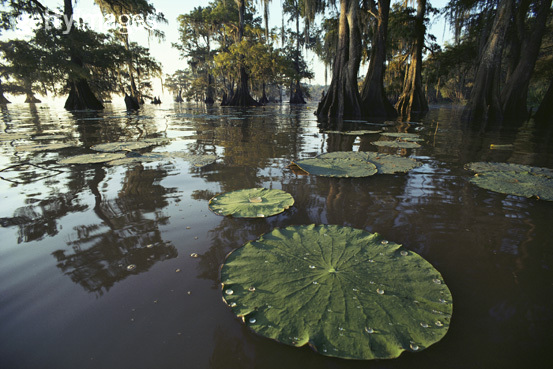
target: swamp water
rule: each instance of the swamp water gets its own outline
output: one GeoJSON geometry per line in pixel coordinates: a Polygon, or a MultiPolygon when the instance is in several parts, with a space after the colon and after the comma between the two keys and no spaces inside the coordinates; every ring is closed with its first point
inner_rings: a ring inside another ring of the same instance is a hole
{"type": "Polygon", "coordinates": [[[553,202],[500,194],[476,187],[468,181],[474,173],[464,169],[464,164],[475,161],[508,162],[553,168],[553,140],[527,123],[523,128],[481,133],[464,128],[458,121],[460,109],[436,106],[419,124],[398,123],[384,127],[344,121],[343,127],[320,127],[313,114],[313,105],[305,107],[272,106],[243,110],[177,105],[147,106],[138,114],[127,114],[121,106],[110,106],[103,112],[65,112],[60,106],[12,104],[0,112],[0,368],[12,369],[25,368],[303,368],[549,368],[553,362],[550,353],[553,341],[553,202]],[[384,237],[420,254],[440,271],[454,298],[453,318],[446,338],[420,353],[405,352],[395,360],[357,361],[328,358],[306,348],[293,348],[255,335],[240,322],[223,302],[218,273],[227,253],[275,228],[316,223],[343,225],[380,233],[384,237]],[[368,178],[329,178],[301,175],[287,168],[291,161],[329,152],[355,150],[398,154],[417,159],[423,165],[405,174],[376,175],[368,178]],[[254,187],[281,189],[295,196],[295,205],[278,216],[260,219],[236,219],[214,215],[208,208],[208,200],[218,193],[254,187]],[[141,140],[147,138],[168,138],[154,146],[136,151],[217,155],[217,161],[202,168],[178,156],[153,162],[118,165],[100,164],[62,165],[57,161],[75,155],[92,153],[91,146],[108,142],[141,140]],[[399,149],[376,146],[371,142],[390,139],[375,133],[359,136],[325,132],[336,129],[418,133],[423,140],[419,149],[399,149]],[[71,143],[71,147],[32,151],[17,146],[35,144],[71,143]],[[491,145],[511,145],[498,150],[489,149],[491,145]]]}

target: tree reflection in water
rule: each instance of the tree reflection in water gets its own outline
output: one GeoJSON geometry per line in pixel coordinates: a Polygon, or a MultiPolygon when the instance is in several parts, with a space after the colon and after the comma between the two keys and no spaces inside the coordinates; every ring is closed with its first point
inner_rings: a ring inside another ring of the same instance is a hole
{"type": "Polygon", "coordinates": [[[140,164],[125,172],[124,184],[116,199],[104,199],[98,185],[105,179],[106,173],[104,168],[99,166],[94,169],[94,176],[88,185],[95,198],[94,213],[102,220],[102,224],[82,225],[76,228],[76,234],[68,243],[74,253],[68,254],[66,250],[58,250],[53,253],[58,262],[58,267],[75,282],[79,284],[88,291],[100,295],[107,291],[117,282],[130,275],[144,272],[157,262],[177,257],[177,249],[170,243],[163,240],[159,226],[167,224],[168,218],[161,210],[168,205],[166,199],[167,195],[176,191],[156,184],[168,174],[164,169],[146,169],[140,164]]]}

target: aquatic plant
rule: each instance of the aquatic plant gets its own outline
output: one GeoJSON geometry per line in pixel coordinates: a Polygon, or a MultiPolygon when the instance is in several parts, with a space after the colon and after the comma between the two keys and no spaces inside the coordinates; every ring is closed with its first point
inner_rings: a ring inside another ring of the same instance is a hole
{"type": "Polygon", "coordinates": [[[256,188],[249,188],[220,194],[212,198],[209,202],[209,209],[219,215],[243,218],[260,218],[272,216],[283,212],[294,204],[294,199],[290,194],[284,191],[276,189],[256,188]]]}
{"type": "Polygon", "coordinates": [[[421,351],[442,339],[447,332],[453,308],[451,294],[439,272],[419,255],[395,243],[384,240],[380,235],[353,228],[333,225],[307,225],[276,229],[230,253],[221,269],[222,292],[224,300],[241,320],[257,334],[293,346],[308,346],[324,355],[350,359],[374,359],[395,358],[405,351],[421,351]]]}

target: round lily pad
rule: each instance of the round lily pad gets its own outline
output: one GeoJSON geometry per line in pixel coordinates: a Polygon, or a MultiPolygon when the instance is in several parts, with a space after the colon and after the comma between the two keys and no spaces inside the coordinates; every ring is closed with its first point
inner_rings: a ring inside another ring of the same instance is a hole
{"type": "Polygon", "coordinates": [[[326,153],[319,156],[321,158],[338,158],[340,157],[367,161],[372,163],[376,166],[378,173],[385,174],[392,174],[402,172],[404,173],[421,165],[421,163],[417,162],[415,159],[403,157],[398,155],[387,154],[372,152],[336,152],[326,153]]]}
{"type": "Polygon", "coordinates": [[[466,169],[479,173],[496,171],[513,172],[528,172],[532,173],[545,175],[553,178],[553,170],[548,168],[536,167],[525,165],[508,163],[488,162],[472,162],[465,165],[466,169]]]}
{"type": "Polygon", "coordinates": [[[244,323],[256,333],[289,345],[298,346],[308,345],[316,351],[324,355],[350,359],[382,359],[398,357],[403,351],[421,351],[442,339],[448,330],[453,307],[451,294],[439,272],[419,255],[381,237],[359,229],[330,225],[307,225],[276,229],[230,253],[221,269],[222,292],[224,300],[244,323]]]}
{"type": "Polygon", "coordinates": [[[469,180],[474,184],[485,189],[505,194],[527,197],[531,197],[535,196],[544,200],[553,201],[553,178],[542,174],[527,172],[503,171],[490,171],[477,174],[469,180]]]}
{"type": "Polygon", "coordinates": [[[299,160],[293,163],[303,170],[313,175],[331,177],[367,177],[377,173],[377,169],[374,164],[363,160],[341,157],[331,157],[327,158],[319,156],[319,157],[305,159],[299,160]]]}
{"type": "Polygon", "coordinates": [[[261,188],[250,188],[221,194],[214,197],[209,201],[209,207],[215,214],[243,218],[261,218],[276,215],[291,207],[294,203],[293,197],[288,193],[282,190],[261,188]]]}
{"type": "Polygon", "coordinates": [[[412,133],[392,132],[384,132],[386,133],[382,133],[382,136],[398,138],[399,139],[407,141],[422,141],[422,138],[417,134],[412,133]]]}
{"type": "Polygon", "coordinates": [[[410,149],[419,148],[422,146],[414,142],[394,141],[376,141],[371,143],[373,144],[380,147],[389,147],[393,148],[410,149]]]}
{"type": "Polygon", "coordinates": [[[88,154],[78,155],[66,158],[59,161],[59,164],[90,164],[108,162],[119,159],[126,158],[125,154],[121,153],[99,153],[95,154],[88,154]]]}
{"type": "Polygon", "coordinates": [[[24,133],[0,133],[0,141],[7,141],[23,139],[29,138],[29,135],[24,133]]]}
{"type": "Polygon", "coordinates": [[[95,145],[90,148],[96,151],[109,152],[126,151],[135,150],[148,147],[155,145],[156,144],[152,142],[142,141],[136,141],[134,142],[114,142],[95,145]]]}
{"type": "Polygon", "coordinates": [[[57,150],[70,147],[75,147],[75,144],[69,143],[56,143],[46,144],[34,143],[36,144],[32,144],[20,145],[15,148],[15,151],[20,152],[34,152],[52,150],[57,150]]]}

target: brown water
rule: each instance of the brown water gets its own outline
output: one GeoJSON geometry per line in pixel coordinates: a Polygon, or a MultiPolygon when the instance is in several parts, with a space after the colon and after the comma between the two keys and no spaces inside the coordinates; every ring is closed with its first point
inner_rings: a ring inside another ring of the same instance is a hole
{"type": "MultiPolygon", "coordinates": [[[[199,106],[145,106],[140,115],[126,113],[118,105],[100,113],[69,113],[57,106],[15,104],[1,111],[0,126],[3,132],[19,132],[37,136],[52,134],[68,136],[43,142],[77,141],[80,147],[30,153],[15,151],[15,146],[33,141],[28,139],[0,142],[0,306],[0,368],[294,368],[550,368],[553,364],[553,202],[509,196],[480,189],[468,181],[472,174],[462,168],[470,161],[502,161],[553,168],[553,139],[529,124],[520,129],[480,132],[465,128],[458,122],[459,108],[434,108],[420,124],[388,126],[389,131],[418,132],[424,140],[420,149],[399,151],[424,163],[407,174],[379,175],[363,179],[339,179],[297,175],[286,167],[293,160],[329,151],[356,150],[399,153],[371,145],[379,134],[360,137],[324,133],[312,114],[313,107],[272,106],[244,111],[218,108],[207,111],[199,106]],[[276,227],[313,223],[346,225],[375,232],[422,255],[441,272],[454,297],[454,313],[448,334],[442,341],[419,353],[403,353],[399,359],[378,361],[351,361],[324,357],[306,348],[293,348],[262,338],[247,330],[222,301],[218,277],[220,266],[228,252],[276,227]],[[217,163],[199,169],[180,159],[117,167],[97,165],[60,166],[57,159],[91,151],[87,148],[98,143],[138,139],[147,137],[167,137],[175,139],[153,151],[184,151],[201,154],[218,154],[217,163]],[[206,203],[216,193],[261,186],[286,190],[296,198],[295,206],[281,215],[259,220],[230,219],[211,214],[206,203]],[[514,150],[489,150],[490,144],[514,144],[514,150]]],[[[358,123],[345,122],[343,129],[375,129],[358,123]]]]}

